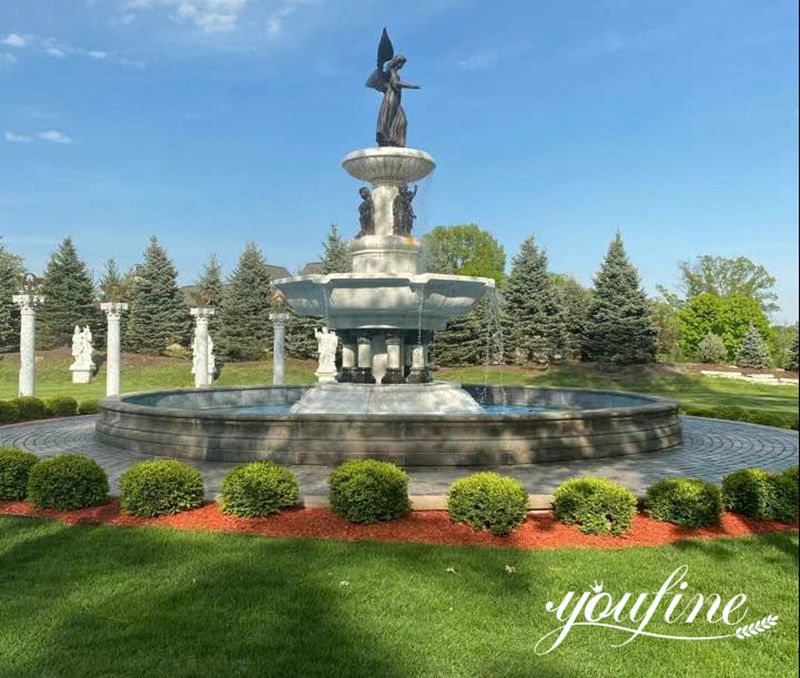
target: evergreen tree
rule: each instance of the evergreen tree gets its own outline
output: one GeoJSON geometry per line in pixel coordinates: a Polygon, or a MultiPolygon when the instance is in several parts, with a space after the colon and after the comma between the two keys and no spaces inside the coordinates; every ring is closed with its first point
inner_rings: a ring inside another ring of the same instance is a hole
{"type": "Polygon", "coordinates": [[[212,254],[205,264],[202,272],[196,283],[196,296],[195,303],[198,305],[214,307],[216,312],[209,320],[209,330],[213,340],[217,337],[221,325],[220,310],[223,294],[223,286],[222,267],[216,254],[212,254]]]}
{"type": "Polygon", "coordinates": [[[788,350],[785,362],[785,369],[793,371],[798,371],[798,365],[800,357],[800,346],[797,339],[799,339],[797,329],[795,332],[794,340],[790,349],[788,350]]]}
{"type": "Polygon", "coordinates": [[[100,291],[100,300],[106,302],[126,302],[129,298],[129,293],[130,279],[121,273],[114,259],[112,258],[106,261],[103,275],[101,278],[98,286],[100,291]]]}
{"type": "Polygon", "coordinates": [[[23,273],[22,259],[6,250],[0,236],[0,353],[16,349],[19,344],[19,310],[12,300],[12,296],[18,293],[23,273]]]}
{"type": "MultiPolygon", "coordinates": [[[[315,330],[321,327],[325,322],[324,318],[313,316],[299,316],[293,313],[286,331],[287,352],[290,356],[301,359],[308,359],[316,357],[317,347],[317,342],[314,336],[315,330]]],[[[346,243],[340,236],[336,225],[332,224],[328,235],[323,243],[322,267],[324,274],[337,273],[349,273],[352,269],[351,258],[346,243]]]]}
{"type": "Polygon", "coordinates": [[[66,237],[51,257],[43,277],[42,292],[45,296],[45,302],[38,314],[41,328],[42,345],[50,347],[70,345],[75,327],[89,325],[95,337],[95,344],[101,344],[105,329],[101,313],[96,303],[96,292],[92,278],[87,265],[79,258],[71,237],[66,237]]]}
{"type": "Polygon", "coordinates": [[[531,363],[545,365],[562,356],[566,340],[564,319],[556,290],[547,268],[548,263],[546,253],[535,245],[534,237],[529,237],[522,244],[519,252],[512,260],[512,269],[505,286],[504,293],[506,328],[506,353],[517,364],[531,363]]]}
{"type": "Polygon", "coordinates": [[[217,346],[221,355],[230,360],[261,360],[271,350],[272,338],[272,327],[269,317],[271,306],[272,287],[270,275],[262,253],[254,243],[248,243],[241,255],[237,266],[223,292],[220,310],[220,328],[217,346]]]}
{"type": "Polygon", "coordinates": [[[584,359],[585,355],[584,347],[586,327],[592,295],[590,290],[584,287],[572,276],[554,275],[553,279],[563,319],[565,337],[564,354],[567,359],[577,361],[584,359]]]}
{"type": "Polygon", "coordinates": [[[159,243],[155,236],[151,236],[149,244],[144,253],[144,262],[136,268],[130,293],[127,333],[125,339],[126,346],[132,351],[144,353],[161,353],[168,345],[177,344],[187,345],[191,329],[191,318],[182,293],[177,284],[177,271],[164,248],[159,243]]]}
{"type": "Polygon", "coordinates": [[[746,367],[759,368],[768,367],[770,362],[770,354],[766,342],[756,327],[752,324],[747,331],[738,352],[736,363],[738,367],[746,367]]]}
{"type": "Polygon", "coordinates": [[[346,273],[352,271],[352,263],[350,254],[346,243],[340,236],[336,225],[332,224],[329,232],[323,244],[323,254],[322,261],[324,274],[335,273],[346,273]]]}
{"type": "Polygon", "coordinates": [[[706,336],[701,341],[698,347],[697,355],[701,363],[718,364],[725,360],[728,352],[722,339],[717,335],[712,332],[708,332],[706,336]]]}
{"type": "MultiPolygon", "coordinates": [[[[424,251],[429,271],[436,273],[475,276],[493,278],[501,288],[504,280],[505,254],[503,248],[491,234],[474,224],[449,226],[437,226],[424,236],[424,251]]],[[[479,365],[500,360],[502,353],[502,339],[498,326],[497,298],[490,293],[466,314],[449,321],[445,330],[436,332],[434,344],[434,363],[441,365],[479,365]]]]}
{"type": "Polygon", "coordinates": [[[595,279],[595,292],[589,311],[586,336],[586,349],[590,360],[619,364],[651,363],[655,360],[657,331],[652,321],[648,300],[640,284],[638,272],[627,257],[621,236],[618,232],[610,245],[604,261],[595,279]]]}

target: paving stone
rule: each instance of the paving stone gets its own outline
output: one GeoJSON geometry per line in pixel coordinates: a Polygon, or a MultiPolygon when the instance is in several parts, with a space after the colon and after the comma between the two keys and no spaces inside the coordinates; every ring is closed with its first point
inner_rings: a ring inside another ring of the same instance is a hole
{"type": "MultiPolygon", "coordinates": [[[[661,478],[688,475],[716,482],[731,471],[752,466],[778,471],[798,463],[798,432],[744,423],[682,416],[683,443],[666,451],[630,456],[587,460],[508,466],[486,467],[518,478],[532,495],[549,495],[559,483],[573,476],[599,475],[621,482],[640,494],[652,483],[661,478]]],[[[133,463],[153,457],[117,449],[100,443],[94,435],[95,417],[78,417],[66,419],[36,422],[0,427],[0,447],[13,446],[24,448],[44,457],[67,452],[88,454],[108,472],[113,492],[117,492],[119,475],[133,463]]],[[[427,467],[407,468],[411,479],[409,492],[413,495],[445,495],[451,482],[476,470],[468,467],[427,467]]],[[[297,466],[291,467],[297,476],[303,496],[327,496],[327,478],[331,468],[324,466],[297,466]]],[[[223,476],[236,465],[214,462],[191,462],[204,475],[207,497],[218,496],[223,476]]]]}

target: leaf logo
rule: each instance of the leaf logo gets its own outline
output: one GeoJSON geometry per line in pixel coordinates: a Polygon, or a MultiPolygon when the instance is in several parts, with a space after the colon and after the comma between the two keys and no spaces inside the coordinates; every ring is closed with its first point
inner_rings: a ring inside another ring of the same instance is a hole
{"type": "Polygon", "coordinates": [[[779,617],[776,615],[769,615],[748,625],[737,628],[735,634],[738,639],[746,639],[770,630],[778,623],[779,617]]]}

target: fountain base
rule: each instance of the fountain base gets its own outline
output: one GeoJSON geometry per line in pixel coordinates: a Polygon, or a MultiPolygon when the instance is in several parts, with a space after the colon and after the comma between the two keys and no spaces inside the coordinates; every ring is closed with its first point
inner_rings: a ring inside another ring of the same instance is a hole
{"type": "Polygon", "coordinates": [[[469,393],[455,384],[443,382],[429,384],[384,384],[380,385],[344,383],[334,384],[320,384],[308,390],[297,403],[292,406],[291,412],[295,414],[400,415],[458,415],[483,414],[482,408],[469,393]]]}

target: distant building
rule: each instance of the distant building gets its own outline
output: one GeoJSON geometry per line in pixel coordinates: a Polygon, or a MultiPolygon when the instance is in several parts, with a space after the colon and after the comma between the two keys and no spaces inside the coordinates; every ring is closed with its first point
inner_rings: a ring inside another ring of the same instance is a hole
{"type": "Polygon", "coordinates": [[[305,264],[299,271],[298,275],[319,275],[324,273],[324,266],[323,262],[319,261],[313,261],[305,264]]]}

